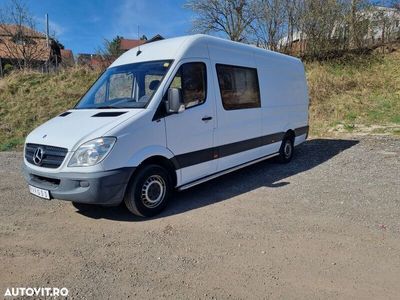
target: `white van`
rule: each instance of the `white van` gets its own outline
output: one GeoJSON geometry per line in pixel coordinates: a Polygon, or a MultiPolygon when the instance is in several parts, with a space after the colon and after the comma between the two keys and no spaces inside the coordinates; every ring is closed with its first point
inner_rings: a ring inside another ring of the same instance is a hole
{"type": "Polygon", "coordinates": [[[26,140],[24,152],[24,173],[29,185],[30,192],[40,197],[49,199],[56,198],[75,202],[108,205],[117,205],[124,201],[131,212],[140,216],[152,216],[164,209],[174,189],[183,190],[216,177],[277,155],[282,162],[289,162],[293,155],[294,147],[305,141],[308,134],[308,99],[305,72],[302,62],[298,59],[247,45],[204,35],[193,35],[164,40],[142,45],[123,54],[101,75],[76,106],[45,123],[30,133],[26,140]]]}

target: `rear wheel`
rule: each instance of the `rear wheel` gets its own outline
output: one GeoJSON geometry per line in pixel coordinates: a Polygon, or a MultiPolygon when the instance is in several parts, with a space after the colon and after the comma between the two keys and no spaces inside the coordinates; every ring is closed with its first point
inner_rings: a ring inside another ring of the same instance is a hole
{"type": "Polygon", "coordinates": [[[150,217],[158,214],[166,207],[168,200],[172,192],[172,183],[169,173],[163,167],[156,165],[147,165],[137,171],[132,178],[129,184],[124,200],[127,207],[133,214],[144,217],[150,217]]]}
{"type": "Polygon", "coordinates": [[[287,163],[291,161],[294,153],[294,142],[292,137],[290,136],[286,136],[283,140],[279,152],[279,161],[282,163],[287,163]]]}

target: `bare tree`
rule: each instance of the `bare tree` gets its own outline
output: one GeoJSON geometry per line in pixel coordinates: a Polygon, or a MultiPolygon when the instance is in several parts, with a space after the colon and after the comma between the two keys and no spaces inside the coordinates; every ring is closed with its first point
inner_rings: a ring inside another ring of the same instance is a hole
{"type": "Polygon", "coordinates": [[[395,18],[400,13],[394,9],[390,11],[386,11],[382,9],[378,9],[375,14],[377,19],[378,25],[379,30],[381,35],[380,40],[382,48],[382,52],[385,52],[386,48],[390,52],[394,49],[392,44],[394,40],[398,37],[399,29],[399,17],[395,18]]]}
{"type": "Polygon", "coordinates": [[[278,50],[279,42],[283,37],[285,33],[287,26],[285,18],[286,14],[286,8],[282,0],[259,0],[258,5],[256,5],[260,8],[260,12],[254,29],[257,42],[257,45],[274,51],[278,50]]]}
{"type": "Polygon", "coordinates": [[[326,53],[338,50],[341,44],[341,32],[344,27],[343,2],[335,0],[304,0],[300,2],[299,9],[299,13],[298,26],[302,34],[307,40],[307,44],[305,50],[306,54],[312,56],[322,56],[326,53]]]}
{"type": "Polygon", "coordinates": [[[254,1],[250,0],[190,0],[186,2],[185,7],[190,9],[197,14],[193,24],[194,31],[203,33],[220,32],[224,33],[233,41],[246,41],[246,36],[256,18],[256,13],[254,1]]]}
{"type": "Polygon", "coordinates": [[[358,7],[361,1],[359,0],[351,0],[351,6],[349,16],[349,24],[350,30],[349,35],[351,39],[349,42],[351,47],[359,47],[361,43],[360,35],[356,33],[358,33],[359,16],[358,11],[358,7]]]}
{"type": "Polygon", "coordinates": [[[300,0],[284,0],[284,8],[286,12],[286,20],[287,28],[286,39],[284,43],[284,45],[279,45],[282,50],[287,53],[291,53],[292,51],[292,45],[295,32],[299,32],[300,31],[299,26],[300,9],[299,11],[300,4],[300,0]]]}
{"type": "Polygon", "coordinates": [[[400,11],[400,0],[391,0],[390,5],[391,7],[396,9],[396,10],[400,11]]]}
{"type": "Polygon", "coordinates": [[[368,32],[370,25],[370,21],[368,16],[370,15],[372,6],[370,0],[351,0],[351,2],[345,4],[345,20],[348,30],[345,31],[345,40],[343,41],[345,49],[357,49],[364,48],[368,47],[368,32]]]}
{"type": "Polygon", "coordinates": [[[391,7],[395,9],[394,16],[395,16],[393,21],[394,27],[394,39],[400,40],[400,0],[392,0],[391,3],[391,7]]]}
{"type": "Polygon", "coordinates": [[[43,57],[44,53],[50,52],[48,51],[44,36],[35,30],[36,26],[34,19],[25,5],[20,0],[12,0],[8,5],[0,9],[0,34],[1,42],[0,46],[4,54],[10,59],[16,62],[19,68],[27,68],[32,66],[34,62],[43,57]]]}
{"type": "MultiPolygon", "coordinates": [[[[194,29],[199,32],[210,33],[224,32],[231,40],[249,42],[255,42],[258,46],[297,55],[323,59],[332,56],[340,55],[348,51],[363,50],[377,43],[376,36],[380,35],[379,39],[386,44],[400,35],[397,14],[386,7],[374,7],[377,3],[370,0],[189,0],[185,6],[195,11],[194,29]]],[[[400,7],[400,0],[391,0],[392,7],[400,7]]]]}

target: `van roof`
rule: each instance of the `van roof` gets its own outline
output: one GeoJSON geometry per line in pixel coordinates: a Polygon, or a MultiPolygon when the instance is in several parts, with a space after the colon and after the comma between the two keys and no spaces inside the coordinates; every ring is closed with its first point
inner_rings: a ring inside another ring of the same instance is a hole
{"type": "Polygon", "coordinates": [[[160,60],[179,60],[185,58],[207,58],[208,47],[226,48],[226,51],[236,51],[251,52],[256,55],[265,56],[272,56],[277,59],[300,61],[297,58],[256,47],[257,46],[232,41],[203,34],[197,34],[193,35],[190,35],[166,39],[146,44],[133,48],[122,55],[112,63],[111,67],[138,62],[160,60]]]}

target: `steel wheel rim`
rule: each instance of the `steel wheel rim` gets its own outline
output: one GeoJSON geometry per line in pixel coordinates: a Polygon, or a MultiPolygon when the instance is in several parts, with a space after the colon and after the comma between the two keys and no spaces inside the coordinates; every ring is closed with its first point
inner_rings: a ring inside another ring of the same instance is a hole
{"type": "Polygon", "coordinates": [[[289,158],[291,156],[292,152],[292,146],[290,142],[291,141],[286,141],[285,145],[284,146],[284,154],[286,158],[289,158]]]}
{"type": "Polygon", "coordinates": [[[142,187],[141,192],[141,199],[144,206],[148,208],[154,208],[161,204],[165,196],[166,192],[166,184],[164,180],[161,176],[157,175],[151,175],[145,182],[142,187]]]}

